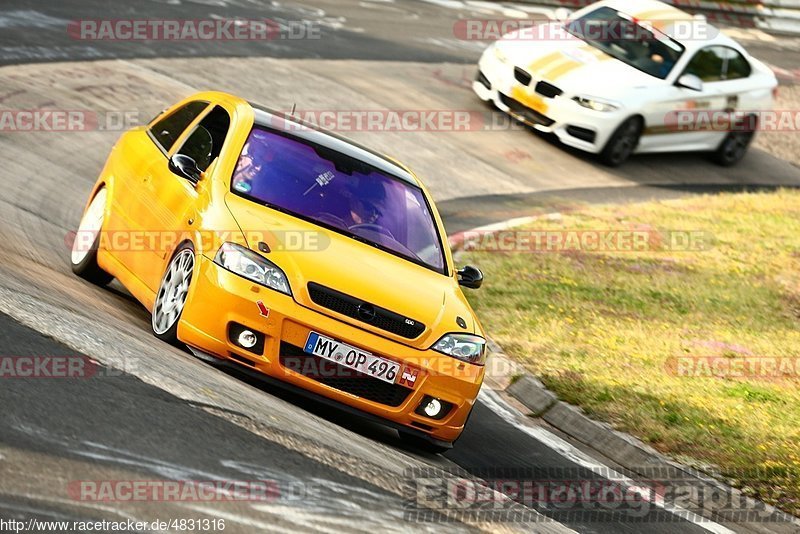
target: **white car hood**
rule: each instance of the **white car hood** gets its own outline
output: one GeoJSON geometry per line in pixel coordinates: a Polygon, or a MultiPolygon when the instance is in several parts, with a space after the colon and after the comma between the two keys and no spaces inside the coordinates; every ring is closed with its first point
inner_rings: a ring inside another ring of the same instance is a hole
{"type": "Polygon", "coordinates": [[[618,60],[565,32],[560,23],[551,22],[509,34],[499,41],[495,45],[513,66],[523,68],[531,74],[535,80],[544,79],[569,94],[586,94],[609,98],[617,98],[631,89],[641,89],[662,84],[663,81],[618,60]]]}

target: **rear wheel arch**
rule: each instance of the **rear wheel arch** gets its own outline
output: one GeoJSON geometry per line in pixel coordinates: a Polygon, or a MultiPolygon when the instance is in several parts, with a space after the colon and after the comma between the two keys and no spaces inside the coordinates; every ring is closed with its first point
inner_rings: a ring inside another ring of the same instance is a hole
{"type": "Polygon", "coordinates": [[[109,202],[109,192],[104,182],[100,182],[95,188],[84,209],[78,229],[73,236],[70,263],[73,273],[96,285],[105,286],[113,280],[113,276],[102,269],[97,262],[97,252],[99,248],[109,202]],[[81,242],[80,233],[87,230],[84,226],[84,222],[90,215],[90,210],[103,190],[106,196],[102,210],[102,218],[91,248],[78,252],[75,247],[81,242]]]}

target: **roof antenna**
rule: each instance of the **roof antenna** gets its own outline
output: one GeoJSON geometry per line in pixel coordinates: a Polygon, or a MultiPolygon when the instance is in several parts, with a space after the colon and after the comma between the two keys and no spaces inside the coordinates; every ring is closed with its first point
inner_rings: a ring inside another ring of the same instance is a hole
{"type": "Polygon", "coordinates": [[[290,115],[294,116],[294,115],[296,108],[296,102],[294,102],[291,110],[290,115]]]}

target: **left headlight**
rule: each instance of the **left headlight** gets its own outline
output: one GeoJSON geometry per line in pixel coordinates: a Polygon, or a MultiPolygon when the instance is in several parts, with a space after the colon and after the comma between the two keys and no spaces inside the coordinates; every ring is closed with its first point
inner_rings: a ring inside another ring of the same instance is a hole
{"type": "Polygon", "coordinates": [[[437,343],[433,345],[432,349],[466,362],[479,365],[483,365],[486,360],[486,340],[476,335],[454,333],[443,336],[437,343]]]}
{"type": "Polygon", "coordinates": [[[252,251],[239,245],[229,242],[223,244],[217,253],[214,261],[223,268],[254,282],[285,294],[292,295],[288,280],[282,270],[273,263],[252,251]]]}
{"type": "Polygon", "coordinates": [[[601,112],[609,112],[617,110],[621,107],[618,103],[605,100],[594,97],[584,96],[575,96],[572,100],[574,101],[583,107],[601,112]]]}

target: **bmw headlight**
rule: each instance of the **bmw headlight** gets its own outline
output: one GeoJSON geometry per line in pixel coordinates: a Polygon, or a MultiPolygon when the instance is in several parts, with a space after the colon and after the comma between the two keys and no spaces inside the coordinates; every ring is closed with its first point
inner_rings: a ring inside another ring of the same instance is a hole
{"type": "Polygon", "coordinates": [[[484,364],[487,356],[485,339],[478,336],[467,334],[454,333],[443,336],[432,348],[432,349],[469,363],[480,365],[484,364]]]}
{"type": "Polygon", "coordinates": [[[274,264],[253,251],[239,245],[228,242],[221,246],[214,260],[216,264],[236,274],[254,282],[285,294],[291,295],[291,290],[287,279],[283,271],[274,264]]]}
{"type": "Polygon", "coordinates": [[[614,111],[620,108],[620,104],[594,97],[584,96],[575,96],[572,100],[574,101],[583,107],[600,112],[609,112],[614,111]]]}

